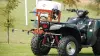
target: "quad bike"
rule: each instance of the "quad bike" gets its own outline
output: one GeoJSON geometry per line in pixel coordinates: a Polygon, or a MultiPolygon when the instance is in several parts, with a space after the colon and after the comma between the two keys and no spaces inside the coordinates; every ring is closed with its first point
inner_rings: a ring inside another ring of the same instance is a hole
{"type": "Polygon", "coordinates": [[[37,13],[38,21],[36,20],[30,20],[33,21],[37,21],[38,23],[38,28],[36,29],[31,29],[30,31],[34,34],[35,34],[31,41],[31,46],[32,52],[36,55],[47,55],[49,52],[51,48],[55,48],[57,49],[60,56],[77,56],[77,55],[81,50],[82,48],[87,47],[92,47],[93,51],[94,54],[96,55],[100,55],[100,20],[98,19],[93,19],[88,17],[87,14],[90,13],[86,10],[71,9],[67,9],[67,11],[74,12],[76,12],[78,16],[76,17],[69,17],[67,21],[68,22],[60,22],[60,19],[61,11],[56,9],[48,10],[41,9],[37,9],[37,13]],[[45,13],[48,14],[48,17],[42,16],[40,15],[45,13]],[[42,18],[44,18],[47,20],[42,20],[42,18]],[[56,13],[56,17],[55,15],[56,13]]]}

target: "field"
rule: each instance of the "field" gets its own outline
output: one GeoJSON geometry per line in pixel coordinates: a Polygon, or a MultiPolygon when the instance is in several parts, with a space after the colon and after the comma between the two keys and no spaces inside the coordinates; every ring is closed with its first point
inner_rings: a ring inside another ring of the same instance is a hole
{"type": "MultiPolygon", "coordinates": [[[[15,18],[15,22],[14,23],[15,27],[13,28],[18,29],[20,30],[13,32],[15,33],[11,32],[12,29],[10,29],[10,43],[8,45],[7,40],[7,34],[6,29],[7,28],[3,27],[3,22],[4,22],[6,18],[5,17],[1,15],[2,13],[1,7],[2,9],[4,5],[3,4],[5,3],[0,4],[0,52],[0,56],[35,56],[32,52],[30,46],[30,42],[33,35],[33,34],[30,33],[28,36],[27,32],[22,32],[21,29],[29,29],[33,28],[32,23],[30,20],[32,19],[36,19],[35,18],[34,14],[32,14],[28,13],[28,24],[26,27],[25,23],[25,19],[24,10],[25,12],[24,7],[24,0],[20,0],[19,6],[13,11],[11,12],[13,13],[11,13],[14,18],[15,18]]],[[[82,50],[78,56],[94,56],[92,50],[92,48],[86,48],[82,49],[82,50]]],[[[62,11],[62,20],[60,20],[64,22],[68,19],[67,18],[72,16],[76,14],[72,13],[71,13],[64,11],[62,11]]],[[[28,0],[28,12],[32,11],[35,6],[35,0],[28,0]]],[[[56,49],[51,49],[51,51],[50,51],[48,56],[57,56],[58,54],[56,49]]],[[[95,12],[88,9],[91,13],[90,12],[89,16],[94,18],[98,18],[100,16],[95,16],[95,12]]],[[[88,8],[82,7],[80,6],[79,8],[83,9],[87,9],[88,8]]]]}
{"type": "MultiPolygon", "coordinates": [[[[31,52],[30,45],[29,44],[25,44],[13,43],[8,44],[6,43],[1,43],[0,46],[0,56],[36,56],[31,52]]],[[[88,48],[85,49],[84,48],[78,56],[94,56],[92,52],[90,51],[92,51],[91,48],[86,49],[88,48]]],[[[49,53],[48,56],[57,56],[58,54],[56,49],[52,49],[49,53]]]]}

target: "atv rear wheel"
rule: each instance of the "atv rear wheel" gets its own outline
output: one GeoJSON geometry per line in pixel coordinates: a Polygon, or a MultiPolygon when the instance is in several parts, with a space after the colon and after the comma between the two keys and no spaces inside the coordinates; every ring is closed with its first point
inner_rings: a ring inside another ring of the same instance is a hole
{"type": "Polygon", "coordinates": [[[100,36],[99,36],[95,44],[92,46],[94,54],[96,55],[100,55],[100,36]]]}
{"type": "Polygon", "coordinates": [[[77,56],[78,51],[79,47],[77,42],[75,38],[71,36],[65,36],[67,37],[63,37],[59,42],[58,47],[58,52],[60,56],[77,56]]]}
{"type": "Polygon", "coordinates": [[[33,39],[31,41],[31,48],[32,52],[36,55],[47,55],[50,50],[50,47],[47,47],[43,45],[42,44],[43,39],[40,39],[44,37],[41,35],[41,36],[37,36],[33,37],[33,39]]]}

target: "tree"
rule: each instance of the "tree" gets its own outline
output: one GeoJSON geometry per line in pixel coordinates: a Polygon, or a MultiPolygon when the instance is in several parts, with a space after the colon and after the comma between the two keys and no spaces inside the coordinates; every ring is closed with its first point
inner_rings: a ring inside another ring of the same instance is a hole
{"type": "Polygon", "coordinates": [[[77,9],[77,2],[80,2],[80,0],[58,0],[61,1],[63,3],[64,7],[64,10],[67,4],[70,8],[71,7],[75,6],[77,9]]]}
{"type": "Polygon", "coordinates": [[[97,15],[99,15],[100,13],[100,0],[94,0],[97,7],[96,10],[97,8],[97,15]]]}
{"type": "Polygon", "coordinates": [[[18,5],[19,1],[17,0],[7,0],[7,4],[4,10],[3,9],[4,13],[3,15],[6,17],[6,22],[4,22],[4,26],[7,28],[7,32],[8,42],[9,44],[9,29],[15,26],[13,24],[14,20],[11,15],[12,10],[16,9],[16,8],[18,5]]]}
{"type": "Polygon", "coordinates": [[[79,0],[65,0],[62,2],[70,7],[75,6],[77,7],[77,2],[79,2],[79,0]]]}
{"type": "Polygon", "coordinates": [[[97,15],[99,15],[100,13],[100,0],[91,0],[91,3],[88,4],[87,7],[92,10],[95,11],[96,11],[97,15]]]}

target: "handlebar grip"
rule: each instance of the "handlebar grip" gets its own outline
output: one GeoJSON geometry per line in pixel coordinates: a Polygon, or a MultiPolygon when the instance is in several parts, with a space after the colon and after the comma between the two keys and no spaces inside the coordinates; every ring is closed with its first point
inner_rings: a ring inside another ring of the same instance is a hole
{"type": "Polygon", "coordinates": [[[32,20],[30,21],[34,21],[36,20],[32,20]]]}
{"type": "Polygon", "coordinates": [[[30,20],[33,21],[39,21],[37,20],[30,20]]]}
{"type": "Polygon", "coordinates": [[[65,9],[68,11],[72,12],[76,12],[76,10],[74,9],[65,9]]]}
{"type": "Polygon", "coordinates": [[[68,11],[70,11],[70,9],[65,9],[68,11]]]}
{"type": "Polygon", "coordinates": [[[38,13],[35,11],[31,11],[28,13],[38,13]]]}

